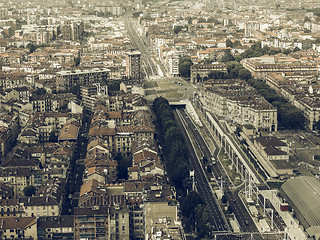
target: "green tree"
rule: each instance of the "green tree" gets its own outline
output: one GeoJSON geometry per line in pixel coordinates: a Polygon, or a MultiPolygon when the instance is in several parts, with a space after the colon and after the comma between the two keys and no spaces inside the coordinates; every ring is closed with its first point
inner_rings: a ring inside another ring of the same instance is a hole
{"type": "Polygon", "coordinates": [[[80,85],[78,84],[75,85],[69,88],[69,92],[74,94],[75,95],[79,98],[80,98],[80,85]]]}
{"type": "Polygon", "coordinates": [[[314,127],[319,133],[320,131],[320,120],[319,120],[314,123],[314,127]]]}
{"type": "Polygon", "coordinates": [[[33,94],[36,95],[43,95],[47,94],[47,92],[45,88],[36,88],[34,92],[33,90],[33,94]]]}
{"type": "Polygon", "coordinates": [[[141,11],[137,11],[139,12],[134,12],[133,15],[134,18],[138,18],[143,12],[141,11]]]}
{"type": "Polygon", "coordinates": [[[54,143],[58,142],[58,136],[54,133],[56,132],[51,131],[53,132],[50,132],[49,138],[49,142],[54,142],[54,143]]]}
{"type": "Polygon", "coordinates": [[[184,199],[182,202],[181,206],[182,214],[187,217],[191,217],[190,216],[194,211],[196,207],[200,204],[203,204],[203,201],[200,196],[197,192],[191,191],[184,199]]]}
{"type": "Polygon", "coordinates": [[[247,80],[251,78],[252,76],[250,71],[246,69],[242,69],[240,70],[239,71],[238,76],[240,79],[247,80]]]}
{"type": "Polygon", "coordinates": [[[79,66],[80,64],[80,57],[76,57],[74,60],[75,66],[79,66]]]}
{"type": "Polygon", "coordinates": [[[117,175],[118,179],[128,179],[128,167],[132,166],[132,163],[130,159],[132,158],[132,156],[126,157],[122,156],[121,154],[117,154],[114,159],[118,162],[118,173],[117,175]]]}
{"type": "Polygon", "coordinates": [[[29,49],[29,53],[33,53],[37,48],[37,46],[33,45],[35,44],[30,43],[28,44],[27,44],[26,48],[29,49]]]}
{"type": "Polygon", "coordinates": [[[110,92],[118,91],[120,90],[120,86],[121,82],[120,80],[115,80],[108,83],[108,88],[110,92]]]}
{"type": "Polygon", "coordinates": [[[229,39],[227,39],[226,42],[226,47],[234,48],[233,47],[233,42],[229,39]]]}
{"type": "Polygon", "coordinates": [[[190,57],[186,57],[184,58],[180,58],[179,63],[179,72],[180,76],[187,78],[191,77],[190,76],[190,67],[192,66],[192,62],[190,57]]]}
{"type": "Polygon", "coordinates": [[[25,195],[27,197],[33,196],[36,192],[36,187],[31,185],[27,186],[23,189],[24,196],[25,195]]]}
{"type": "Polygon", "coordinates": [[[234,58],[232,54],[231,53],[230,49],[228,49],[224,51],[224,54],[221,59],[222,62],[227,62],[234,61],[234,58]]]}
{"type": "Polygon", "coordinates": [[[179,25],[177,26],[175,26],[173,30],[175,34],[177,34],[181,31],[183,27],[179,25]]]}

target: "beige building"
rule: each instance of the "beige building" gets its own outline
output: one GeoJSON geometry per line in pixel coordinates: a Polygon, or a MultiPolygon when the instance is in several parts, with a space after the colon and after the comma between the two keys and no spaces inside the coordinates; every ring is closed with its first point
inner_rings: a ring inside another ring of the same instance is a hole
{"type": "Polygon", "coordinates": [[[265,80],[268,75],[272,73],[279,73],[300,72],[307,73],[310,75],[316,75],[318,72],[318,63],[299,62],[299,60],[292,58],[279,58],[276,56],[263,56],[261,57],[248,59],[244,59],[240,62],[245,68],[249,70],[254,78],[261,79],[265,80]]]}
{"type": "Polygon", "coordinates": [[[95,206],[93,207],[89,207],[75,208],[74,221],[74,239],[96,239],[103,240],[101,239],[110,240],[129,240],[129,209],[126,207],[121,207],[95,206]]]}
{"type": "Polygon", "coordinates": [[[256,130],[271,131],[277,131],[277,109],[260,96],[258,94],[253,88],[243,81],[237,80],[226,80],[227,85],[222,85],[214,86],[214,84],[210,87],[205,89],[203,94],[205,106],[207,110],[242,125],[246,125],[251,124],[256,130]]]}
{"type": "Polygon", "coordinates": [[[92,69],[83,70],[79,70],[79,69],[71,71],[63,71],[57,72],[56,77],[56,82],[58,91],[59,90],[66,90],[74,86],[79,85],[79,86],[84,85],[100,82],[109,78],[109,74],[110,70],[106,68],[90,68],[92,69]]]}
{"type": "Polygon", "coordinates": [[[35,184],[34,183],[34,178],[30,168],[2,168],[0,172],[0,182],[2,182],[8,185],[13,187],[15,196],[23,196],[23,190],[26,186],[35,184]]]}
{"type": "Polygon", "coordinates": [[[130,51],[132,52],[128,52],[126,56],[126,76],[129,78],[136,80],[141,80],[142,76],[141,69],[141,52],[137,51],[130,51]]]}
{"type": "Polygon", "coordinates": [[[36,217],[12,217],[8,218],[0,218],[0,238],[3,239],[26,239],[31,238],[29,239],[37,240],[37,221],[36,217]]]}

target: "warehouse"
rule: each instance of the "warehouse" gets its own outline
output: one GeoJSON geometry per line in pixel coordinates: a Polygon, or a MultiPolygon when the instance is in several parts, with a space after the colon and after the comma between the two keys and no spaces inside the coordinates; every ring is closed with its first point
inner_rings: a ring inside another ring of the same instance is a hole
{"type": "Polygon", "coordinates": [[[314,177],[306,176],[302,176],[295,178],[289,180],[282,185],[280,192],[281,197],[285,199],[289,204],[295,213],[295,217],[299,220],[301,224],[312,237],[320,233],[313,230],[319,229],[320,223],[320,181],[314,177]]]}

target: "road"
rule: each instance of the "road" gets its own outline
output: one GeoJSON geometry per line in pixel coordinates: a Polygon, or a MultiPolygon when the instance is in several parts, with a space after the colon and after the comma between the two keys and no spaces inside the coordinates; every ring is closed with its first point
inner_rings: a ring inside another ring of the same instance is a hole
{"type": "MultiPolygon", "coordinates": [[[[279,239],[279,234],[260,234],[245,205],[239,196],[239,191],[243,190],[243,185],[239,187],[235,188],[218,160],[218,156],[220,149],[218,145],[213,141],[215,145],[215,149],[213,154],[195,125],[184,110],[176,110],[176,114],[178,120],[179,126],[183,128],[184,136],[187,140],[188,149],[190,149],[190,136],[187,136],[186,132],[186,128],[188,128],[190,133],[204,156],[208,159],[214,158],[216,163],[217,164],[211,165],[213,175],[223,183],[223,190],[229,205],[230,205],[239,224],[241,232],[241,239],[259,239],[279,239]]],[[[195,172],[199,193],[202,198],[204,196],[205,204],[212,204],[214,210],[220,209],[216,200],[215,196],[208,196],[213,195],[212,191],[203,168],[200,162],[197,158],[193,149],[192,148],[191,164],[195,172]],[[202,191],[205,188],[210,188],[205,192],[208,194],[203,194],[202,191]],[[206,199],[214,197],[215,200],[206,201],[206,199]]],[[[240,234],[232,234],[225,232],[221,232],[218,239],[236,239],[240,234]],[[227,236],[230,238],[225,238],[227,236]]],[[[225,218],[216,213],[217,224],[221,224],[225,218]]],[[[275,215],[275,223],[280,225],[280,222],[275,215]]],[[[225,225],[225,231],[229,229],[228,225],[225,225]]],[[[218,234],[213,231],[213,235],[218,234]]],[[[223,215],[222,211],[219,212],[223,215]]]]}
{"type": "Polygon", "coordinates": [[[190,162],[192,167],[195,172],[196,187],[199,194],[207,206],[212,217],[213,215],[212,221],[213,231],[229,231],[229,227],[216,198],[209,183],[203,168],[197,157],[191,142],[190,138],[187,133],[186,128],[190,129],[189,125],[184,119],[179,111],[175,112],[177,119],[179,119],[178,124],[181,129],[185,139],[189,152],[190,162]]]}
{"type": "Polygon", "coordinates": [[[224,193],[228,202],[232,209],[239,224],[240,228],[243,232],[259,232],[253,221],[245,206],[240,198],[238,194],[241,188],[234,189],[232,183],[225,172],[222,166],[218,160],[218,156],[220,149],[214,140],[213,142],[215,145],[215,149],[212,154],[208,146],[200,133],[195,125],[188,116],[184,110],[179,110],[181,114],[184,118],[188,124],[189,128],[191,131],[197,144],[200,148],[203,155],[208,159],[214,158],[216,163],[217,164],[211,165],[212,172],[216,179],[219,179],[218,182],[222,181],[224,193]]]}
{"type": "Polygon", "coordinates": [[[136,28],[133,26],[132,22],[127,19],[125,21],[125,25],[133,47],[137,49],[141,52],[141,59],[142,69],[147,77],[153,76],[157,76],[158,74],[158,67],[155,63],[155,61],[152,56],[146,44],[137,32],[136,28]]]}

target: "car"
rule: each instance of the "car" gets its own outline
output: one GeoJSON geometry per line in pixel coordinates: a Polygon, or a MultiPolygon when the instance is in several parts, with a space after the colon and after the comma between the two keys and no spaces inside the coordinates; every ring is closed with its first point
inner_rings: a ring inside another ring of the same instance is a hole
{"type": "Polygon", "coordinates": [[[247,219],[245,222],[245,225],[249,225],[249,223],[247,219]]]}

